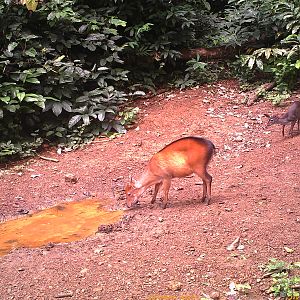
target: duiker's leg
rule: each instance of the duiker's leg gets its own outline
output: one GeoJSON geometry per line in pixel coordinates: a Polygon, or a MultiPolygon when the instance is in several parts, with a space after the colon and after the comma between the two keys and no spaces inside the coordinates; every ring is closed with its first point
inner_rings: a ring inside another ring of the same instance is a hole
{"type": "Polygon", "coordinates": [[[211,190],[212,176],[205,170],[207,169],[200,169],[195,172],[203,181],[203,195],[201,201],[204,202],[206,198],[207,200],[207,205],[209,205],[211,198],[211,190]]]}
{"type": "Polygon", "coordinates": [[[290,129],[289,134],[291,136],[293,136],[293,129],[296,122],[296,121],[297,120],[293,121],[292,120],[290,129]]]}
{"type": "Polygon", "coordinates": [[[168,199],[168,195],[171,184],[171,179],[164,179],[162,183],[162,187],[164,192],[164,196],[163,201],[162,208],[165,209],[167,205],[168,199]]]}
{"type": "Polygon", "coordinates": [[[152,198],[151,203],[152,204],[155,202],[157,194],[162,184],[162,182],[158,182],[160,183],[155,184],[154,193],[152,198]]]}

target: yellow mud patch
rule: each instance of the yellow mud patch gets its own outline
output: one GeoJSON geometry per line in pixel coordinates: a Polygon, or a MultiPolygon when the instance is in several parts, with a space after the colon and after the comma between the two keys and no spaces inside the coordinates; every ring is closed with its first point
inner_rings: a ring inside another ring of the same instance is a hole
{"type": "Polygon", "coordinates": [[[112,224],[120,220],[121,216],[123,215],[123,211],[108,211],[103,208],[104,201],[101,202],[99,199],[86,199],[84,200],[65,203],[38,212],[27,216],[5,222],[0,224],[0,256],[7,254],[13,249],[24,247],[31,248],[39,247],[50,243],[70,242],[83,239],[95,233],[100,225],[112,224]]]}

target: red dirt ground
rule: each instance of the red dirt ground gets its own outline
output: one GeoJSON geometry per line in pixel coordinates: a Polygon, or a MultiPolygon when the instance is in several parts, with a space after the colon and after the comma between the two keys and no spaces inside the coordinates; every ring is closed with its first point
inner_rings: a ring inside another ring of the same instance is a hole
{"type": "Polygon", "coordinates": [[[207,206],[199,202],[202,191],[201,180],[195,176],[189,178],[173,180],[170,192],[170,201],[166,210],[160,209],[159,201],[150,207],[150,189],[142,196],[139,206],[124,213],[132,218],[119,230],[114,230],[108,233],[101,232],[78,242],[64,243],[33,249],[16,249],[0,258],[0,299],[142,299],[198,299],[207,295],[215,299],[230,299],[226,296],[231,282],[252,285],[249,296],[240,295],[238,299],[272,299],[265,291],[270,285],[270,278],[264,278],[259,267],[273,257],[290,262],[299,260],[300,247],[300,178],[299,174],[300,136],[282,138],[280,124],[264,129],[266,120],[262,113],[281,113],[287,108],[275,108],[268,102],[259,102],[249,107],[243,104],[247,94],[240,91],[237,81],[223,81],[218,83],[188,90],[168,92],[136,103],[140,110],[137,127],[114,139],[102,138],[79,150],[58,155],[54,149],[46,151],[42,155],[58,159],[57,163],[36,157],[6,166],[0,170],[1,185],[0,198],[0,209],[2,221],[18,217],[23,209],[32,212],[64,202],[91,197],[118,199],[116,206],[124,206],[124,199],[121,190],[129,175],[138,176],[152,155],[170,142],[184,136],[197,135],[210,139],[218,149],[209,167],[209,172],[213,177],[212,205],[207,206]],[[226,248],[239,236],[241,247],[230,251],[226,248]],[[79,179],[76,183],[66,182],[65,177],[69,172],[79,179]],[[285,251],[286,247],[293,249],[291,253],[285,251]]]}

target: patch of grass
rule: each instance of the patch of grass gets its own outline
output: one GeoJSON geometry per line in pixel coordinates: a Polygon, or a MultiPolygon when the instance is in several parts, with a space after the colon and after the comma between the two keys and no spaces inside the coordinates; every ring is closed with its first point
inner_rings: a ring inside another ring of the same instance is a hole
{"type": "Polygon", "coordinates": [[[270,287],[267,292],[281,299],[300,299],[300,278],[299,274],[300,266],[300,262],[290,263],[272,258],[264,267],[263,270],[265,273],[264,277],[268,277],[268,276],[272,277],[272,283],[270,287]]]}

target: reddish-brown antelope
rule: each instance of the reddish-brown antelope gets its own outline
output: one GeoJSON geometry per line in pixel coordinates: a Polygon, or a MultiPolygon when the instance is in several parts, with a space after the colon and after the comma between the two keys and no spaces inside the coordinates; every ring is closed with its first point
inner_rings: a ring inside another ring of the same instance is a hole
{"type": "Polygon", "coordinates": [[[214,144],[209,140],[199,137],[185,137],[173,142],[155,154],[153,155],[141,176],[137,181],[131,179],[130,183],[127,184],[125,188],[126,196],[126,204],[129,207],[138,202],[139,198],[145,191],[149,187],[154,185],[154,193],[151,201],[152,205],[155,201],[158,192],[161,186],[164,194],[163,203],[163,208],[166,208],[168,200],[168,195],[172,178],[185,177],[194,173],[198,175],[203,181],[203,190],[202,203],[207,199],[207,204],[209,204],[211,197],[211,188],[212,176],[207,171],[208,164],[215,150],[214,144]]]}
{"type": "Polygon", "coordinates": [[[283,137],[285,135],[284,130],[286,125],[290,123],[291,125],[289,132],[289,135],[292,135],[294,126],[297,121],[298,128],[298,132],[299,132],[300,114],[300,101],[296,101],[292,103],[287,112],[280,117],[276,115],[274,116],[269,116],[268,114],[264,114],[269,120],[266,126],[266,127],[270,126],[274,124],[279,124],[283,125],[282,129],[282,133],[283,137]]]}

